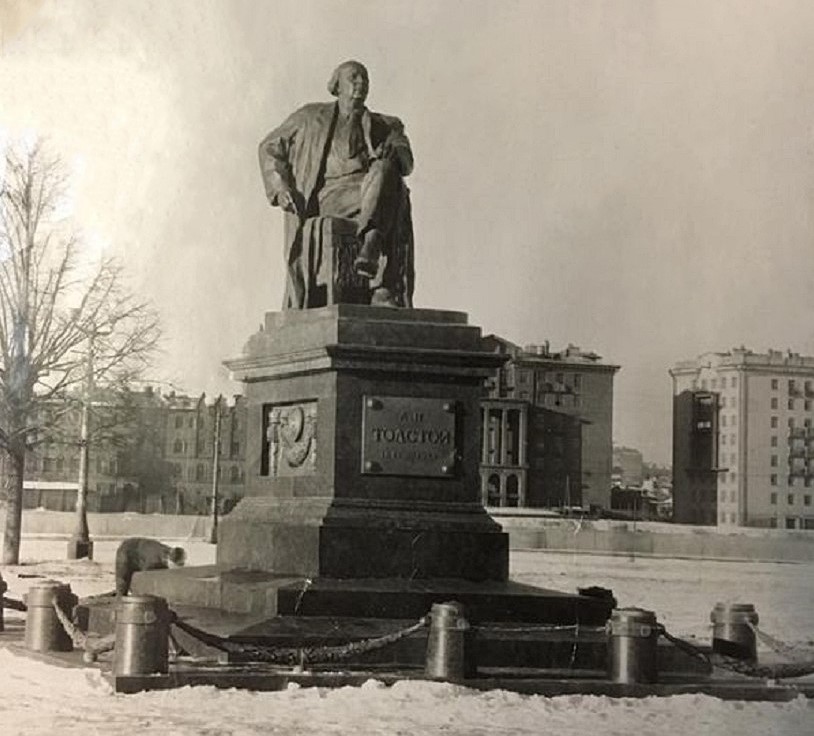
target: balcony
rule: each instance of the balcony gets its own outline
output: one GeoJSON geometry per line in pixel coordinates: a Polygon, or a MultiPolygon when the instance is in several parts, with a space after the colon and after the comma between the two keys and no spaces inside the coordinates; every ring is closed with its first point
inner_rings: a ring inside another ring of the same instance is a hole
{"type": "Polygon", "coordinates": [[[790,439],[805,439],[807,435],[807,431],[811,428],[801,427],[790,427],[789,430],[789,435],[788,435],[790,439]]]}
{"type": "Polygon", "coordinates": [[[799,446],[794,446],[790,447],[789,452],[789,458],[804,458],[808,456],[812,456],[814,453],[814,449],[805,448],[804,444],[799,446]]]}

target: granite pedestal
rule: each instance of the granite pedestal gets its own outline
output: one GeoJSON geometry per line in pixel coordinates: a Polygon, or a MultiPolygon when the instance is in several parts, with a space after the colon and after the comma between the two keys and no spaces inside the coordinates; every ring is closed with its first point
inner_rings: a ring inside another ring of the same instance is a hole
{"type": "Polygon", "coordinates": [[[202,606],[257,616],[343,617],[399,619],[425,614],[433,602],[457,599],[466,604],[474,620],[603,624],[611,610],[607,601],[533,588],[508,581],[508,536],[486,512],[480,501],[480,405],[484,382],[505,359],[481,349],[480,331],[460,312],[340,304],[318,309],[267,314],[262,328],[247,342],[242,356],[226,363],[235,379],[244,383],[248,428],[246,497],[220,523],[216,566],[135,574],[133,591],[161,595],[173,605],[202,606]]]}

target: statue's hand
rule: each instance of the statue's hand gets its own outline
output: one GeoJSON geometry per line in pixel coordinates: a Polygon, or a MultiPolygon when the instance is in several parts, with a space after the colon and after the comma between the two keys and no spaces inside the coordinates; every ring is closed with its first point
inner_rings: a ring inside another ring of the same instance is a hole
{"type": "Polygon", "coordinates": [[[285,210],[294,214],[298,214],[295,200],[290,190],[286,189],[281,191],[277,195],[277,201],[280,207],[285,210]]]}
{"type": "Polygon", "coordinates": [[[392,145],[388,141],[384,141],[374,148],[374,156],[376,159],[387,160],[391,160],[395,154],[392,145]]]}

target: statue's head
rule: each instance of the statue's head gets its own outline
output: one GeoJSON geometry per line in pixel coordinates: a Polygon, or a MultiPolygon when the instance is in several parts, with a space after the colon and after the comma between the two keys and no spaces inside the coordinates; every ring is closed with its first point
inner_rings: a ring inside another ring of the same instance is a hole
{"type": "Polygon", "coordinates": [[[333,72],[328,83],[328,90],[331,95],[350,102],[357,106],[362,106],[366,99],[369,87],[369,79],[367,70],[364,65],[356,61],[350,60],[342,63],[333,72]]]}

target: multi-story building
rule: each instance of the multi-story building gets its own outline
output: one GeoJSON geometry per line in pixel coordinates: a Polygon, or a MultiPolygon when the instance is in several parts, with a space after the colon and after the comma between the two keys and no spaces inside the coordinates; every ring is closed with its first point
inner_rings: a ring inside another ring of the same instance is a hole
{"type": "Polygon", "coordinates": [[[483,425],[481,475],[483,499],[487,505],[514,505],[539,507],[574,506],[609,508],[611,488],[613,379],[618,366],[602,363],[600,356],[571,345],[561,352],[552,352],[547,344],[522,348],[491,334],[483,339],[487,349],[508,355],[507,361],[485,388],[486,395],[482,403],[483,425]]]}
{"type": "Polygon", "coordinates": [[[814,529],[814,371],[814,357],[773,350],[760,354],[742,347],[723,353],[708,353],[696,359],[679,362],[669,371],[673,381],[673,428],[674,518],[679,522],[729,526],[761,526],[794,529],[814,529]]]}
{"type": "Polygon", "coordinates": [[[621,447],[614,447],[612,452],[613,462],[613,471],[614,481],[618,481],[618,485],[625,487],[641,487],[644,479],[644,466],[642,453],[635,448],[621,447]]]}
{"type": "MultiPolygon", "coordinates": [[[[218,492],[221,510],[228,511],[243,496],[246,413],[243,398],[237,395],[233,401],[207,402],[204,395],[194,398],[174,393],[163,395],[148,388],[130,395],[126,407],[116,406],[114,410],[123,416],[110,424],[110,430],[103,434],[95,433],[91,436],[88,473],[88,509],[92,511],[124,511],[208,514],[212,509],[215,437],[218,432],[220,449],[218,492]],[[219,410],[221,422],[217,428],[215,419],[219,410]]],[[[61,418],[27,457],[23,499],[26,506],[66,510],[74,508],[79,468],[79,409],[66,410],[57,400],[42,408],[42,412],[55,411],[61,418]]],[[[92,416],[101,416],[101,400],[92,401],[92,416]]]]}
{"type": "Polygon", "coordinates": [[[166,439],[165,456],[170,465],[178,513],[205,513],[210,508],[213,488],[214,448],[216,431],[220,433],[219,496],[227,511],[242,497],[245,481],[244,461],[246,422],[245,404],[241,396],[235,396],[231,405],[224,401],[207,403],[204,394],[196,398],[172,393],[166,397],[166,439]],[[220,427],[215,427],[218,408],[220,412],[220,427]]]}

